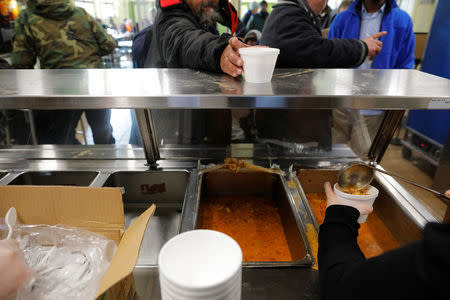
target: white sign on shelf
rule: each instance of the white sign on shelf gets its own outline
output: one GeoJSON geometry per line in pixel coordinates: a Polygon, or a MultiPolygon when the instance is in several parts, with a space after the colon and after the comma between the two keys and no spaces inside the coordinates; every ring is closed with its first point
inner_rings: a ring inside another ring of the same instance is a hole
{"type": "Polygon", "coordinates": [[[450,109],[450,99],[431,99],[428,105],[428,109],[450,109]]]}

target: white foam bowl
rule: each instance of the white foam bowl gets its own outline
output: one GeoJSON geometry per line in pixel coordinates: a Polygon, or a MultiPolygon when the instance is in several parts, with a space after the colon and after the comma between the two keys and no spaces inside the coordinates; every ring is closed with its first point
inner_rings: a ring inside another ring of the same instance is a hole
{"type": "Polygon", "coordinates": [[[238,244],[230,237],[220,232],[209,230],[193,230],[178,235],[169,240],[162,248],[158,259],[162,299],[182,298],[187,299],[241,299],[231,297],[231,295],[241,294],[241,282],[242,252],[238,244]]]}
{"type": "Polygon", "coordinates": [[[239,53],[243,61],[244,77],[247,82],[256,83],[263,83],[270,82],[272,78],[273,73],[280,50],[276,48],[258,47],[248,47],[244,48],[240,48],[239,53]]]}
{"type": "Polygon", "coordinates": [[[241,272],[238,272],[236,276],[234,276],[232,280],[219,286],[219,287],[207,289],[197,290],[191,290],[183,289],[173,284],[169,281],[162,275],[160,275],[160,280],[161,290],[167,291],[170,294],[183,299],[208,299],[223,298],[232,295],[241,290],[241,272]]]}
{"type": "MultiPolygon", "coordinates": [[[[370,185],[366,195],[357,195],[346,193],[342,191],[338,188],[337,182],[334,186],[334,191],[336,195],[340,202],[346,205],[354,207],[358,205],[363,203],[367,205],[372,206],[379,193],[378,189],[370,185]]],[[[368,214],[362,215],[358,218],[358,223],[363,223],[367,220],[368,214]]]]}
{"type": "Polygon", "coordinates": [[[174,298],[179,299],[194,299],[198,300],[202,299],[209,300],[214,300],[225,299],[236,300],[240,299],[241,289],[241,282],[240,277],[234,284],[226,287],[227,288],[222,288],[215,291],[210,291],[207,293],[196,291],[187,291],[178,289],[167,282],[164,282],[160,277],[161,283],[161,290],[162,294],[167,294],[174,298]],[[236,297],[237,294],[240,297],[236,297]]]}

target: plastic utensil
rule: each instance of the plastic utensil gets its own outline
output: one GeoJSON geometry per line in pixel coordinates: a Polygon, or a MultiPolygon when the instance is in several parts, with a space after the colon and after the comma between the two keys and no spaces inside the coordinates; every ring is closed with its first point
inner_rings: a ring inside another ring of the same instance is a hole
{"type": "Polygon", "coordinates": [[[444,194],[416,183],[410,180],[404,178],[398,175],[390,173],[367,164],[363,162],[349,162],[342,167],[339,172],[338,179],[338,185],[345,190],[352,189],[356,190],[360,190],[368,186],[372,181],[375,175],[375,171],[377,171],[399,179],[415,186],[421,188],[437,195],[448,203],[450,199],[444,194]]]}
{"type": "Polygon", "coordinates": [[[16,223],[17,217],[17,213],[15,208],[13,207],[11,207],[8,211],[5,217],[5,221],[7,226],[8,226],[9,231],[6,239],[8,240],[11,239],[13,233],[13,229],[16,223]]]}

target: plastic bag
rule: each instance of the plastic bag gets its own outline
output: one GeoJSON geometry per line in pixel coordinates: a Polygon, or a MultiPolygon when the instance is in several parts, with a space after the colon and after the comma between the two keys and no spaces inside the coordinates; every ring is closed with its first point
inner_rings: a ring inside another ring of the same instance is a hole
{"type": "MultiPolygon", "coordinates": [[[[101,235],[82,229],[60,225],[53,226],[45,225],[27,225],[15,224],[13,238],[17,240],[28,264],[36,273],[35,278],[23,286],[16,294],[15,300],[30,299],[36,300],[45,299],[94,299],[103,277],[111,261],[116,249],[115,242],[101,235]]],[[[0,238],[5,238],[8,232],[4,219],[0,219],[0,238]]]]}

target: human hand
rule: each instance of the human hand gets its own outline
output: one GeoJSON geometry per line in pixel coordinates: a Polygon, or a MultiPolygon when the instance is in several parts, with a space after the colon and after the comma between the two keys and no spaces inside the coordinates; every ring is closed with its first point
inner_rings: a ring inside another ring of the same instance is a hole
{"type": "Polygon", "coordinates": [[[356,208],[359,212],[361,216],[370,214],[373,210],[373,208],[371,205],[363,204],[354,205],[350,205],[341,201],[340,200],[335,194],[329,182],[325,182],[324,187],[327,199],[327,208],[332,205],[343,205],[350,206],[356,208]]]}
{"type": "Polygon", "coordinates": [[[223,72],[231,76],[236,77],[242,74],[243,70],[242,71],[243,61],[239,54],[239,48],[248,47],[250,46],[242,42],[238,38],[234,37],[229,40],[229,43],[223,52],[221,56],[220,62],[220,66],[223,72]]]}
{"type": "Polygon", "coordinates": [[[384,32],[379,32],[363,40],[366,44],[368,47],[368,54],[367,56],[372,60],[374,59],[376,55],[378,55],[381,51],[383,43],[377,39],[388,34],[386,31],[382,31],[384,32]]]}
{"type": "Polygon", "coordinates": [[[24,258],[23,254],[18,245],[17,241],[13,240],[0,240],[0,299],[6,299],[11,296],[13,296],[22,285],[33,277],[34,273],[28,266],[24,258]]]}
{"type": "Polygon", "coordinates": [[[446,190],[445,193],[446,197],[449,198],[450,198],[450,189],[448,190],[446,190]]]}

